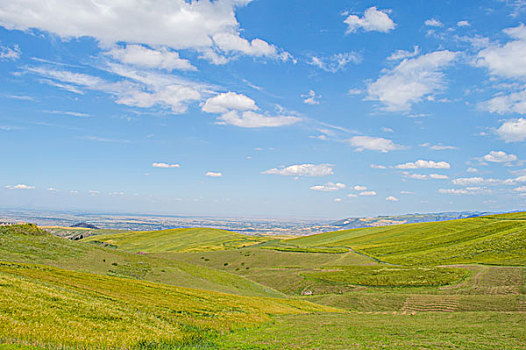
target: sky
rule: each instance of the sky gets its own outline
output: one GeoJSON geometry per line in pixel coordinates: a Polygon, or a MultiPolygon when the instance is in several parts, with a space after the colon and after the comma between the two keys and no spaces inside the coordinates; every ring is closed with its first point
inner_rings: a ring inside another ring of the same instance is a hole
{"type": "Polygon", "coordinates": [[[109,2],[90,0],[0,0],[0,208],[17,208],[188,215],[330,218],[449,211],[506,211],[526,209],[526,0],[427,1],[423,0],[384,1],[176,0],[117,0],[109,2]]]}

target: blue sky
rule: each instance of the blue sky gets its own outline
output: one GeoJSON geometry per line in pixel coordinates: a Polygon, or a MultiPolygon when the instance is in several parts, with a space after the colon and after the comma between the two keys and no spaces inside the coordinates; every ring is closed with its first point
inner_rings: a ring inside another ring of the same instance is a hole
{"type": "Polygon", "coordinates": [[[0,175],[0,207],[224,216],[333,217],[464,210],[502,211],[526,208],[526,1],[301,1],[247,0],[187,1],[177,0],[96,2],[87,0],[56,1],[0,0],[0,145],[2,164],[0,175]]]}

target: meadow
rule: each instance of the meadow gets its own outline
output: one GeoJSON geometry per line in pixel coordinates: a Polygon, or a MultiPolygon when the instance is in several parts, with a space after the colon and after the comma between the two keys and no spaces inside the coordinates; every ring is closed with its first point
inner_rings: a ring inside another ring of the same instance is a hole
{"type": "Polygon", "coordinates": [[[374,349],[378,348],[473,349],[521,349],[526,342],[526,212],[469,219],[347,230],[294,238],[247,236],[233,232],[211,229],[183,229],[141,232],[121,232],[91,236],[78,242],[56,237],[32,225],[0,227],[0,342],[5,349],[103,348],[194,349],[374,349]]]}

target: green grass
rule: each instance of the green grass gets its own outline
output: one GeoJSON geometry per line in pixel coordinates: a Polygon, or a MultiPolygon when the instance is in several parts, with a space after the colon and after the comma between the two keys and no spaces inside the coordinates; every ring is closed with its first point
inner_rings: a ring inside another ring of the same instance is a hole
{"type": "Polygon", "coordinates": [[[526,323],[526,313],[467,312],[463,313],[421,313],[414,315],[389,314],[364,313],[311,315],[297,315],[276,317],[273,322],[254,328],[228,334],[216,343],[219,349],[404,349],[524,349],[526,338],[524,327],[526,323]]]}
{"type": "Polygon", "coordinates": [[[89,237],[83,240],[85,242],[107,244],[126,251],[135,252],[145,252],[149,253],[172,252],[210,251],[240,248],[257,244],[270,240],[271,237],[251,236],[224,230],[208,228],[182,228],[180,229],[175,229],[156,231],[132,231],[108,235],[101,235],[89,237]]]}
{"type": "Polygon", "coordinates": [[[240,276],[224,271],[198,266],[184,262],[150,257],[146,255],[129,253],[56,237],[31,225],[18,225],[9,227],[0,227],[0,260],[25,263],[35,263],[42,264],[79,271],[158,282],[175,285],[244,295],[281,297],[280,293],[240,276]]]}
{"type": "Polygon", "coordinates": [[[34,345],[100,348],[112,347],[135,348],[154,346],[174,346],[205,341],[207,337],[257,324],[269,320],[268,316],[272,315],[336,311],[329,308],[303,301],[282,299],[240,296],[178,287],[149,282],[76,272],[39,265],[8,263],[0,263],[0,341],[34,345]]]}
{"type": "Polygon", "coordinates": [[[503,215],[428,223],[423,223],[359,229],[331,232],[299,238],[284,240],[283,244],[299,247],[346,247],[384,262],[403,265],[432,265],[478,263],[500,265],[524,265],[526,261],[526,213],[514,213],[503,215]]]}
{"type": "Polygon", "coordinates": [[[77,242],[51,236],[33,226],[0,227],[0,260],[10,261],[0,264],[0,343],[12,343],[7,349],[66,348],[89,348],[314,349],[405,349],[409,348],[426,349],[520,349],[525,342],[524,327],[526,319],[525,212],[451,221],[349,230],[284,240],[247,236],[220,230],[130,232],[94,237],[77,242]],[[43,266],[20,264],[29,262],[47,265],[43,266]]]}
{"type": "Polygon", "coordinates": [[[266,246],[261,248],[270,249],[279,251],[290,252],[316,253],[335,254],[341,254],[350,251],[346,248],[328,247],[297,247],[277,246],[266,246]]]}
{"type": "Polygon", "coordinates": [[[460,268],[430,267],[406,267],[384,266],[338,266],[340,267],[326,268],[330,271],[321,271],[302,273],[307,278],[329,283],[329,284],[360,285],[365,286],[402,287],[439,286],[458,282],[468,276],[468,271],[460,268]]]}

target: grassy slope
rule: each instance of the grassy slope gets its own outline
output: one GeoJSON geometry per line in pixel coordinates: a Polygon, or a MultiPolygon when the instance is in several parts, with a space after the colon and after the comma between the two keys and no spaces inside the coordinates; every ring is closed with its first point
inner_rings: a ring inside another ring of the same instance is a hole
{"type": "Polygon", "coordinates": [[[401,225],[340,231],[326,233],[282,241],[282,245],[304,247],[348,247],[367,255],[388,263],[404,265],[431,265],[465,263],[477,263],[501,265],[522,265],[526,263],[526,213],[517,213],[439,222],[401,225]]]}
{"type": "Polygon", "coordinates": [[[524,327],[526,320],[526,313],[477,312],[461,313],[422,313],[414,315],[394,315],[390,312],[385,314],[363,314],[353,313],[345,315],[334,314],[314,315],[296,315],[279,317],[272,323],[265,324],[260,327],[232,333],[221,339],[218,348],[223,349],[404,349],[524,349],[526,338],[524,327]]]}
{"type": "Polygon", "coordinates": [[[146,280],[194,288],[246,295],[280,297],[279,293],[247,279],[230,273],[186,263],[167,260],[100,247],[56,237],[29,226],[0,227],[0,260],[15,262],[44,264],[67,269],[108,275],[146,280]]]}
{"type": "Polygon", "coordinates": [[[328,312],[337,310],[297,300],[237,296],[215,292],[190,289],[143,281],[76,272],[40,265],[9,263],[0,263],[0,342],[16,341],[49,346],[115,347],[132,348],[156,345],[172,345],[202,341],[210,333],[242,328],[268,320],[268,315],[292,314],[314,312],[328,312]]]}
{"type": "Polygon", "coordinates": [[[90,237],[84,240],[86,242],[103,242],[117,247],[120,249],[133,252],[146,252],[150,253],[163,252],[192,251],[207,251],[231,249],[257,244],[271,239],[258,236],[249,236],[229,231],[209,228],[183,228],[181,229],[175,229],[156,231],[138,231],[127,232],[109,235],[99,235],[95,237],[90,237]]]}

